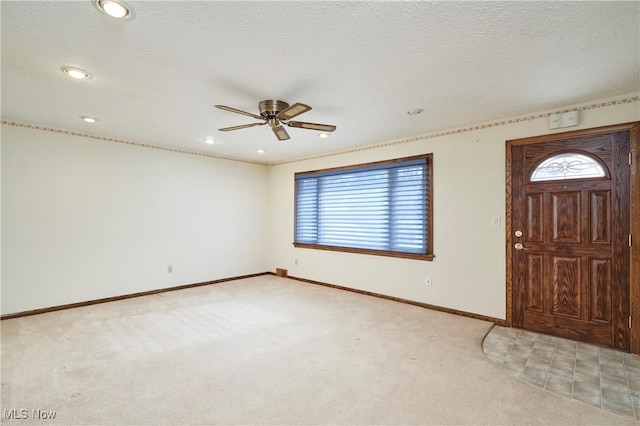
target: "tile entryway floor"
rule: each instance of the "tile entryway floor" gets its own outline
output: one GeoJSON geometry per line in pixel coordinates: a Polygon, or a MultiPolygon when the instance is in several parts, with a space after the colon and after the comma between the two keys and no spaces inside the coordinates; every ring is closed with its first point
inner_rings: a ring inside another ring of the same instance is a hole
{"type": "Polygon", "coordinates": [[[597,346],[518,329],[495,326],[486,337],[483,343],[483,349],[487,357],[495,364],[517,376],[520,380],[560,395],[578,400],[610,412],[640,420],[640,356],[597,346]]]}

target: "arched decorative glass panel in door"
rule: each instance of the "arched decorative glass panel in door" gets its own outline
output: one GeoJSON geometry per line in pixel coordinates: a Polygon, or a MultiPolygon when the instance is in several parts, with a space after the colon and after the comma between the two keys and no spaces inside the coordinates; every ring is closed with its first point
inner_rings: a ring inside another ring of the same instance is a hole
{"type": "Polygon", "coordinates": [[[591,178],[603,177],[607,176],[605,169],[601,163],[592,157],[580,153],[570,152],[560,153],[545,160],[536,167],[531,175],[530,182],[556,180],[591,178]]]}

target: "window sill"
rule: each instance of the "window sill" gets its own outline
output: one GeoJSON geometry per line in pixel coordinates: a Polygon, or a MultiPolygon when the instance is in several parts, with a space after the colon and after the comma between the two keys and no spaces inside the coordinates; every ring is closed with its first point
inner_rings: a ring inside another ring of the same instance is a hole
{"type": "Polygon", "coordinates": [[[401,258],[427,261],[431,261],[436,257],[432,254],[418,254],[389,251],[366,249],[332,246],[319,245],[304,243],[297,243],[293,242],[294,247],[299,248],[323,250],[353,253],[372,255],[401,258]]]}

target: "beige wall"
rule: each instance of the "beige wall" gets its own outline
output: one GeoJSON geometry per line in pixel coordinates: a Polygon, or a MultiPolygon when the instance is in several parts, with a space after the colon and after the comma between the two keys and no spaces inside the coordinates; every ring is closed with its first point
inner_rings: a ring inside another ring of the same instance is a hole
{"type": "Polygon", "coordinates": [[[2,125],[2,313],[6,314],[40,308],[267,271],[267,208],[268,178],[266,166],[216,159],[44,131],[2,125]],[[167,265],[173,265],[173,273],[167,273],[167,265]]]}
{"type": "MultiPolygon", "coordinates": [[[[524,120],[483,129],[471,128],[387,143],[381,146],[267,167],[6,125],[2,125],[1,158],[2,315],[11,313],[210,280],[286,268],[291,275],[499,318],[505,318],[505,140],[549,133],[547,117],[535,118],[530,114],[524,120]],[[432,262],[293,248],[293,173],[402,157],[424,153],[434,153],[434,258],[432,262]],[[491,227],[491,216],[500,216],[501,227],[491,227]],[[425,276],[432,276],[433,287],[425,287],[425,276]],[[167,265],[173,265],[174,273],[167,273],[167,265]]],[[[640,102],[636,101],[581,110],[581,124],[565,131],[640,120],[640,102]]]]}
{"type": "MultiPolygon", "coordinates": [[[[349,153],[270,166],[270,264],[273,271],[276,267],[288,269],[290,275],[498,318],[505,319],[505,140],[551,133],[548,127],[548,117],[535,118],[535,113],[513,124],[500,124],[484,129],[466,129],[462,132],[439,136],[427,135],[414,141],[380,146],[349,153]],[[297,248],[293,248],[294,173],[403,157],[432,152],[434,156],[434,258],[432,262],[297,248]],[[492,216],[500,216],[501,227],[492,227],[492,216]],[[432,276],[432,287],[426,288],[425,276],[432,276]]],[[[581,111],[580,125],[554,131],[559,132],[640,120],[639,101],[620,103],[581,111]]]]}

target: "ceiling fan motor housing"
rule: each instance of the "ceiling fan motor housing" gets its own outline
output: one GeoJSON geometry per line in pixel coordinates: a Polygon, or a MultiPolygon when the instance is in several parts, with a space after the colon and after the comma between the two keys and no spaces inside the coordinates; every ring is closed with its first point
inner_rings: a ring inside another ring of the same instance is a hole
{"type": "Polygon", "coordinates": [[[277,100],[262,100],[259,104],[260,115],[266,119],[273,118],[281,111],[289,107],[289,104],[285,102],[277,100]]]}

